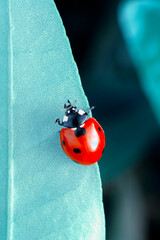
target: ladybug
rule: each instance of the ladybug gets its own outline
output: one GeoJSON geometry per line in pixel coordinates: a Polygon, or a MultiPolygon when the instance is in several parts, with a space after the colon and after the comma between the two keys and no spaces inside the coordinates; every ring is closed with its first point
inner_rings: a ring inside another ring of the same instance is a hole
{"type": "Polygon", "coordinates": [[[55,120],[55,123],[58,122],[58,124],[67,128],[62,128],[60,132],[60,139],[61,145],[63,150],[69,158],[83,165],[90,165],[95,163],[102,157],[105,145],[105,135],[103,130],[99,123],[93,118],[88,118],[88,114],[94,107],[91,108],[86,112],[78,108],[71,104],[71,103],[68,99],[68,105],[64,104],[65,115],[63,119],[61,124],[59,118],[55,120]]]}

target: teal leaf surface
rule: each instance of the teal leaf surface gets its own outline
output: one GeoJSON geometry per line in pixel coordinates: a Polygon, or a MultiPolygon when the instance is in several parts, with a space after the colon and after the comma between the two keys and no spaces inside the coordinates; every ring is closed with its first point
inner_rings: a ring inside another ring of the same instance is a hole
{"type": "Polygon", "coordinates": [[[160,2],[153,0],[149,0],[147,1],[128,1],[120,6],[119,13],[119,22],[128,47],[128,49],[136,68],[145,93],[148,98],[149,99],[154,112],[160,124],[160,43],[160,30],[159,26],[160,18],[160,2]]]}
{"type": "Polygon", "coordinates": [[[79,75],[61,19],[54,3],[50,0],[29,0],[25,1],[19,0],[12,0],[8,2],[1,0],[0,17],[0,25],[1,29],[0,36],[0,77],[2,94],[0,98],[0,138],[1,142],[0,153],[0,240],[21,240],[54,240],[81,240],[105,240],[105,229],[101,182],[97,163],[91,166],[82,166],[70,160],[64,153],[60,146],[59,133],[60,127],[54,124],[55,118],[64,116],[60,109],[68,99],[73,103],[76,98],[78,107],[88,111],[88,102],[82,88],[79,75]]]}
{"type": "Polygon", "coordinates": [[[6,239],[7,225],[7,205],[8,183],[8,56],[7,52],[8,44],[8,32],[7,34],[8,26],[8,22],[7,5],[6,1],[1,1],[0,8],[0,239],[6,239]]]}

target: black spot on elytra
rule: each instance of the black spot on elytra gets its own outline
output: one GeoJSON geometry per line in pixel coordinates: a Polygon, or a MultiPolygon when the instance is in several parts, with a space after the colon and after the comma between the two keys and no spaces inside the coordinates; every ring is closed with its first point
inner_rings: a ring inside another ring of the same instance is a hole
{"type": "Polygon", "coordinates": [[[101,133],[101,128],[99,127],[98,128],[98,129],[101,133]]]}
{"type": "Polygon", "coordinates": [[[74,132],[76,137],[79,137],[86,134],[86,130],[83,128],[78,127],[75,131],[76,132],[74,132]]]}
{"type": "Polygon", "coordinates": [[[79,148],[75,148],[72,150],[76,153],[81,153],[81,150],[79,148]]]}
{"type": "Polygon", "coordinates": [[[65,142],[63,140],[62,142],[63,146],[65,146],[65,142]]]}

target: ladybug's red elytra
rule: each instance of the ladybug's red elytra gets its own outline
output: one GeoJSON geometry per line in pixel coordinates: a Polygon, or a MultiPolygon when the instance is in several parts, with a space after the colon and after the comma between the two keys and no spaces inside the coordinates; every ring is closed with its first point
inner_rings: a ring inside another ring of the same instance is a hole
{"type": "Polygon", "coordinates": [[[63,119],[61,124],[59,118],[54,121],[60,125],[65,127],[67,128],[62,128],[60,132],[60,139],[61,145],[63,150],[69,158],[83,165],[90,165],[95,163],[102,157],[105,145],[105,135],[103,130],[99,123],[93,118],[88,118],[88,114],[94,107],[90,108],[88,112],[86,112],[78,108],[71,104],[71,103],[68,99],[68,105],[64,104],[64,109],[66,110],[65,115],[63,119]]]}

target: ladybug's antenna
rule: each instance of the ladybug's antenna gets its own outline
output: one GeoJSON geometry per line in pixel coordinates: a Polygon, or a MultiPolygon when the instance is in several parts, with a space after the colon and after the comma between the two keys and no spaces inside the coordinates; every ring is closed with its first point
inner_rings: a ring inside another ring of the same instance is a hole
{"type": "Polygon", "coordinates": [[[77,100],[75,100],[74,104],[69,106],[68,109],[72,108],[75,104],[77,100]]]}
{"type": "Polygon", "coordinates": [[[77,100],[75,100],[74,104],[71,106],[74,106],[77,100]]]}
{"type": "Polygon", "coordinates": [[[75,100],[74,104],[72,105],[71,102],[68,100],[67,102],[70,104],[68,106],[66,104],[64,104],[64,109],[60,109],[60,111],[66,111],[66,107],[68,109],[72,108],[75,104],[77,100],[75,100]],[[69,106],[69,107],[68,107],[69,106]]]}

